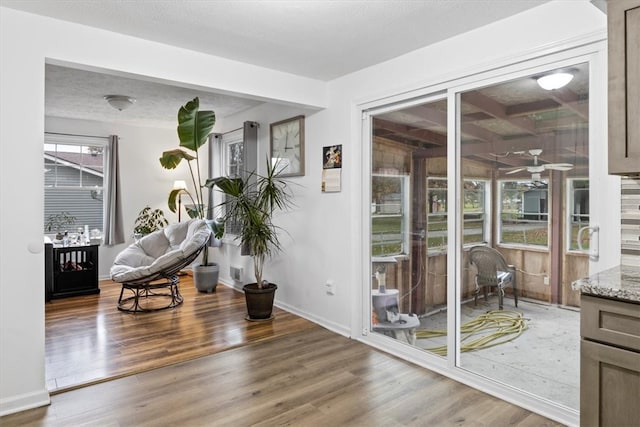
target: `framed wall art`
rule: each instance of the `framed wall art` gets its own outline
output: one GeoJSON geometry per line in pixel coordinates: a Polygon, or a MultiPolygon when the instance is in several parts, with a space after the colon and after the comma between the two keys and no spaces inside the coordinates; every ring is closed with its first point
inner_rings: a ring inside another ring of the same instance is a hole
{"type": "Polygon", "coordinates": [[[329,192],[337,192],[341,191],[341,180],[342,158],[342,144],[323,147],[323,155],[322,160],[323,164],[322,181],[322,192],[328,193],[329,192]]]}

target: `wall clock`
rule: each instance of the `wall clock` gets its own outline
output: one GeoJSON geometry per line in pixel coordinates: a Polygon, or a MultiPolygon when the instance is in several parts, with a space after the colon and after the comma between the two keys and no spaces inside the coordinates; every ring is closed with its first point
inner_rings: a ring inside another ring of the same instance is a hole
{"type": "Polygon", "coordinates": [[[304,145],[304,116],[298,116],[270,124],[270,132],[271,154],[272,162],[278,164],[278,169],[282,171],[280,176],[304,176],[305,172],[304,145]]]}

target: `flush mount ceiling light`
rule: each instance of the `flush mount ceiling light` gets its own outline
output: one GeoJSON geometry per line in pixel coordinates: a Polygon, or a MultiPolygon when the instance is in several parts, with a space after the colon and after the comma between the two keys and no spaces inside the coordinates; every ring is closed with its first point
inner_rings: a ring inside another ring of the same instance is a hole
{"type": "Polygon", "coordinates": [[[540,87],[546,90],[553,90],[561,88],[568,84],[573,78],[573,74],[566,72],[558,72],[556,73],[548,74],[538,78],[537,82],[540,87]]]}
{"type": "Polygon", "coordinates": [[[126,109],[135,103],[136,99],[128,96],[120,95],[107,95],[103,97],[112,107],[120,111],[122,111],[126,109]]]}

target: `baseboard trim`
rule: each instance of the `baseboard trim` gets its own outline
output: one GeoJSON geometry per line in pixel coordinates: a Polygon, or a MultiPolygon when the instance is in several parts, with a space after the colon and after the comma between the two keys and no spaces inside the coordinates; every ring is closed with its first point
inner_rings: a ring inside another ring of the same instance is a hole
{"type": "MultiPolygon", "coordinates": [[[[294,314],[319,325],[333,332],[349,338],[351,337],[351,333],[350,329],[344,326],[328,320],[297,309],[294,307],[277,300],[277,292],[276,294],[276,298],[274,305],[279,308],[294,314]]],[[[242,292],[242,284],[238,282],[232,283],[225,278],[220,278],[218,283],[242,292]]]]}
{"type": "Polygon", "coordinates": [[[0,416],[3,416],[47,405],[51,404],[49,392],[45,388],[44,390],[0,399],[0,416]]]}

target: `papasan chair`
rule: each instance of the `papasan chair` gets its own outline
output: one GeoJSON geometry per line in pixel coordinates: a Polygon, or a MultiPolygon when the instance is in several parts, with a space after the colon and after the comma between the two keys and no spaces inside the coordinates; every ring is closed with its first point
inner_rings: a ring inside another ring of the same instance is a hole
{"type": "Polygon", "coordinates": [[[192,219],[190,221],[174,224],[145,236],[122,251],[116,257],[110,271],[111,280],[123,284],[117,306],[118,310],[132,313],[156,311],[175,307],[182,303],[183,299],[178,287],[179,281],[178,272],[193,262],[210,239],[211,230],[203,219],[192,219]],[[131,296],[125,296],[125,291],[130,292],[131,296]]]}

